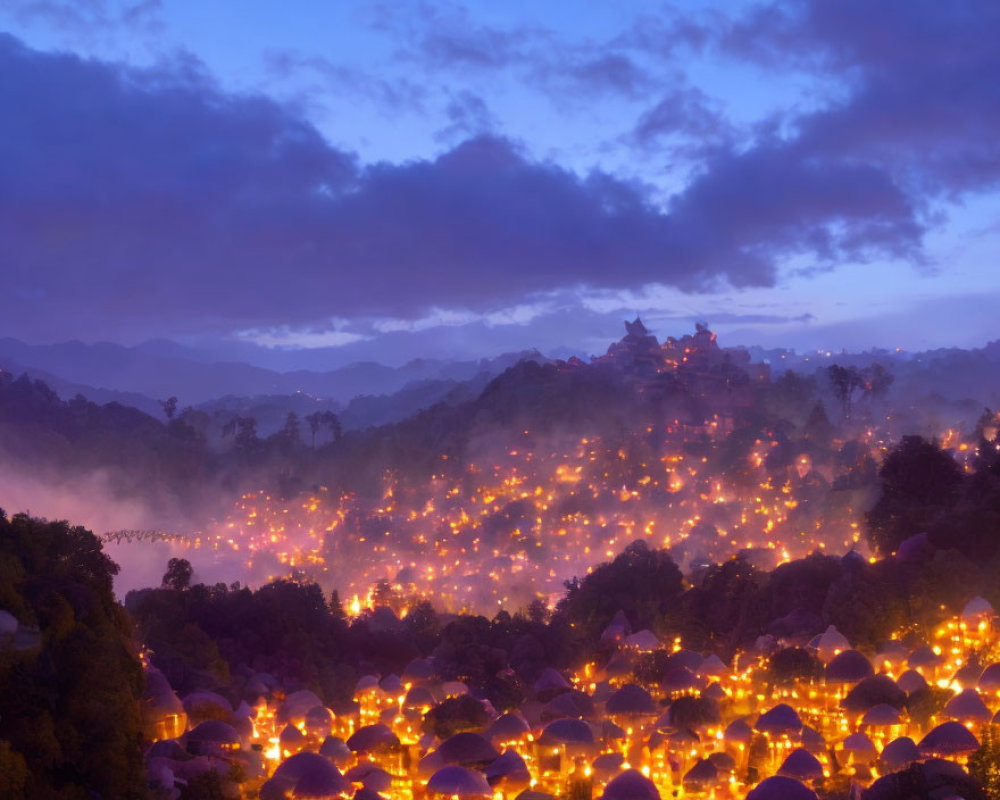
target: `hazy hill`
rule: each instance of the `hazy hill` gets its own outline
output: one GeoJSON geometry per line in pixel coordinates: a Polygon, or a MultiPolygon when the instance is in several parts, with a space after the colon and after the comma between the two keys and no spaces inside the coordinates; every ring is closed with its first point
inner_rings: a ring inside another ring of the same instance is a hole
{"type": "Polygon", "coordinates": [[[344,404],[359,395],[389,395],[416,381],[466,381],[485,371],[494,375],[525,357],[538,357],[537,353],[515,353],[474,361],[448,361],[417,359],[397,368],[371,362],[356,363],[328,371],[295,370],[287,373],[239,362],[203,360],[194,350],[163,342],[130,347],[107,343],[87,344],[77,341],[46,345],[30,345],[11,338],[0,339],[0,366],[15,374],[26,372],[45,381],[65,399],[79,390],[94,400],[130,402],[119,394],[98,396],[98,392],[132,394],[136,406],[155,413],[155,407],[148,401],[177,396],[181,406],[195,405],[226,396],[245,397],[306,394],[344,404]]]}
{"type": "Polygon", "coordinates": [[[178,397],[182,404],[196,403],[226,394],[255,394],[290,393],[301,387],[288,387],[279,374],[248,365],[227,363],[207,364],[178,357],[154,355],[136,349],[108,343],[87,344],[77,341],[48,345],[29,345],[14,339],[0,339],[0,360],[12,360],[27,368],[43,370],[66,381],[114,391],[138,393],[155,398],[178,397]]]}
{"type": "Polygon", "coordinates": [[[26,374],[32,379],[42,381],[60,397],[65,400],[71,399],[79,394],[98,404],[116,403],[138,409],[156,417],[162,414],[162,407],[159,400],[140,393],[100,388],[84,383],[79,383],[67,380],[46,370],[27,366],[13,359],[0,357],[0,370],[15,376],[26,374]]]}
{"type": "MultiPolygon", "coordinates": [[[[548,437],[600,435],[609,442],[639,441],[686,429],[693,445],[707,423],[747,430],[750,437],[766,420],[798,436],[823,405],[832,424],[853,429],[878,422],[890,439],[914,432],[937,436],[946,427],[968,427],[998,395],[1000,347],[883,358],[895,379],[889,394],[875,402],[856,391],[854,414],[845,420],[823,368],[845,359],[832,356],[786,380],[781,368],[761,369],[747,360],[745,350],[719,348],[705,331],[660,351],[644,337],[630,334],[596,362],[556,362],[513,355],[491,361],[456,363],[414,362],[401,369],[359,364],[329,374],[301,373],[319,383],[363,374],[370,383],[407,381],[392,391],[355,396],[347,403],[309,391],[244,392],[231,381],[222,396],[187,409],[182,398],[176,419],[168,425],[157,399],[134,397],[135,408],[119,395],[113,404],[73,399],[82,386],[54,373],[45,377],[59,392],[6,376],[0,383],[0,449],[11,464],[43,466],[51,473],[106,471],[118,494],[154,495],[158,507],[183,494],[190,507],[248,486],[275,486],[285,495],[313,485],[345,485],[364,491],[379,486],[387,468],[417,477],[440,471],[443,464],[477,463],[509,444],[545,447],[548,437]],[[306,418],[315,411],[335,411],[341,418],[340,428],[324,422],[314,436],[306,418]],[[692,355],[690,360],[670,361],[669,348],[692,355]],[[447,377],[406,380],[428,370],[447,377]]],[[[87,346],[79,343],[37,348],[3,339],[0,348],[37,358],[36,363],[68,369],[73,376],[102,373],[123,383],[153,374],[166,390],[169,378],[154,375],[156,365],[177,370],[184,380],[219,371],[221,367],[109,345],[87,346]]],[[[293,375],[233,364],[231,374],[247,377],[247,383],[294,380],[293,375]]],[[[105,399],[100,392],[80,391],[86,397],[105,399]]]]}

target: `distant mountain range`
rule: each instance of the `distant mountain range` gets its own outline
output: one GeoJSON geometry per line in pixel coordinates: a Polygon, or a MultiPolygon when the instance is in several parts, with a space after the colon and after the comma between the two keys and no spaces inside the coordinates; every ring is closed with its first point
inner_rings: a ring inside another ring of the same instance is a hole
{"type": "Polygon", "coordinates": [[[18,375],[25,373],[48,384],[61,398],[68,399],[79,393],[99,404],[117,401],[158,417],[162,415],[161,400],[176,395],[180,407],[193,406],[210,412],[223,411],[261,414],[261,434],[279,425],[288,411],[320,408],[343,409],[345,427],[352,428],[395,421],[440,401],[469,381],[471,388],[459,392],[463,398],[485,386],[487,381],[523,359],[546,360],[537,350],[507,354],[490,359],[460,361],[416,359],[396,368],[372,362],[361,362],[326,371],[297,370],[284,372],[241,362],[210,361],[205,352],[163,340],[130,347],[108,343],[87,344],[77,341],[45,345],[31,345],[12,338],[1,338],[0,343],[0,369],[18,375]]]}
{"type": "Polygon", "coordinates": [[[326,371],[298,370],[283,372],[240,362],[203,360],[197,352],[169,342],[157,342],[131,347],[108,343],[87,344],[77,341],[46,345],[31,345],[12,338],[2,338],[0,342],[0,368],[17,373],[25,371],[47,381],[62,395],[65,387],[89,387],[88,397],[97,400],[92,391],[141,395],[157,400],[176,395],[181,405],[195,405],[225,396],[289,395],[301,392],[323,399],[346,403],[356,396],[390,394],[415,381],[442,380],[465,381],[484,371],[497,373],[525,358],[540,358],[536,351],[508,354],[492,359],[461,361],[417,359],[396,368],[372,362],[361,362],[326,371]]]}
{"type": "Polygon", "coordinates": [[[876,362],[886,367],[895,377],[890,393],[897,407],[923,407],[926,412],[942,405],[952,406],[954,410],[964,409],[968,419],[975,419],[985,405],[1000,410],[1000,340],[994,340],[978,348],[943,348],[919,352],[876,350],[854,353],[847,352],[811,353],[800,354],[791,350],[777,349],[749,348],[752,360],[769,363],[775,375],[787,369],[810,375],[833,364],[860,367],[876,362]]]}
{"type": "MultiPolygon", "coordinates": [[[[414,359],[396,368],[367,360],[326,370],[321,366],[334,358],[325,350],[285,353],[238,342],[220,352],[158,339],[134,346],[74,341],[36,346],[9,337],[0,339],[0,368],[17,376],[23,373],[47,383],[63,400],[81,394],[97,404],[118,402],[162,419],[162,400],[176,395],[180,409],[190,405],[209,414],[220,425],[231,415],[254,416],[262,436],[279,429],[290,411],[303,416],[313,410],[336,410],[346,431],[396,422],[442,401],[452,406],[477,396],[491,379],[522,360],[549,361],[536,350],[505,354],[495,358],[474,360],[414,359]],[[309,364],[318,368],[282,370],[260,364],[309,364]]],[[[833,363],[861,366],[878,360],[896,376],[891,395],[909,402],[958,404],[965,409],[962,416],[974,419],[985,405],[1000,406],[1000,340],[972,350],[947,349],[914,353],[878,350],[861,353],[797,353],[792,350],[749,348],[752,361],[769,363],[775,376],[788,368],[810,375],[833,363]]]]}
{"type": "MultiPolygon", "coordinates": [[[[4,502],[13,507],[56,507],[49,496],[99,497],[77,477],[93,478],[119,499],[139,498],[144,505],[127,519],[212,518],[235,491],[264,486],[288,497],[310,486],[340,486],[364,495],[379,494],[387,468],[408,475],[430,476],[447,464],[454,469],[526,446],[546,452],[550,444],[593,436],[642,444],[653,431],[678,427],[697,433],[689,443],[698,453],[702,425],[742,427],[753,438],[762,424],[816,438],[843,424],[850,432],[876,421],[885,443],[915,432],[937,437],[950,428],[968,431],[983,417],[983,407],[1000,408],[1000,345],[914,354],[881,352],[797,355],[788,351],[757,351],[721,347],[708,329],[660,343],[636,320],[625,337],[596,360],[550,360],[530,351],[477,362],[415,361],[398,368],[362,363],[331,371],[283,373],[241,363],[212,363],[135,348],[74,343],[38,347],[0,338],[0,384],[0,472],[5,469],[6,497],[14,496],[9,475],[34,481],[21,495],[4,502]],[[875,361],[895,378],[879,396],[854,387],[854,414],[826,368],[835,365],[861,371],[875,361]],[[175,418],[168,421],[160,401],[175,394],[180,400],[175,418]],[[334,411],[341,422],[318,422],[322,411],[334,411]],[[36,486],[46,490],[45,503],[31,499],[36,486]],[[72,493],[57,487],[70,481],[77,487],[72,493]],[[782,375],[789,366],[800,375],[782,375]]],[[[730,454],[720,453],[720,464],[735,464],[730,454]]]]}

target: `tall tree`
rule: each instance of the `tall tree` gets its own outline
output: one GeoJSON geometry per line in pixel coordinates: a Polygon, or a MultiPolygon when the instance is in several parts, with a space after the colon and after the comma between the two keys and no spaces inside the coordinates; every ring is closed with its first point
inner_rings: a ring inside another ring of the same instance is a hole
{"type": "Polygon", "coordinates": [[[129,621],[112,594],[112,579],[118,570],[92,533],[64,522],[48,522],[18,515],[9,520],[0,511],[0,602],[26,626],[38,625],[41,635],[35,647],[7,652],[0,661],[0,695],[3,699],[0,735],[0,771],[13,770],[7,781],[25,782],[25,798],[144,798],[147,794],[142,760],[140,699],[143,687],[143,671],[131,644],[129,621]],[[22,763],[28,768],[26,777],[20,767],[22,763]]]}
{"type": "Polygon", "coordinates": [[[666,550],[651,550],[643,539],[630,543],[611,563],[602,564],[581,581],[576,579],[566,584],[567,592],[556,610],[590,641],[596,641],[617,611],[623,610],[635,629],[652,627],[682,592],[682,574],[666,550]]]}
{"type": "Polygon", "coordinates": [[[879,472],[881,484],[881,496],[865,518],[865,532],[872,547],[879,553],[885,555],[896,551],[903,540],[918,533],[929,531],[934,522],[957,502],[964,479],[962,471],[952,458],[934,443],[914,434],[904,437],[886,458],[879,472]]]}
{"type": "Polygon", "coordinates": [[[309,427],[311,436],[311,447],[315,450],[315,444],[316,436],[322,424],[322,412],[316,411],[306,416],[305,419],[309,427]]]}
{"type": "Polygon", "coordinates": [[[856,367],[851,366],[845,367],[837,364],[833,364],[826,368],[826,375],[834,395],[841,404],[844,419],[850,418],[851,414],[853,394],[862,384],[861,377],[856,367]]]}
{"type": "Polygon", "coordinates": [[[894,381],[894,375],[879,363],[874,363],[868,367],[864,368],[859,374],[860,384],[864,397],[873,402],[884,398],[894,381]]]}
{"type": "Polygon", "coordinates": [[[171,396],[166,400],[160,401],[164,411],[164,413],[168,421],[172,421],[177,411],[178,399],[176,396],[171,396]]]}
{"type": "Polygon", "coordinates": [[[329,428],[331,437],[334,442],[339,441],[342,435],[342,427],[338,416],[334,412],[327,410],[314,412],[306,416],[305,419],[309,426],[311,435],[311,447],[315,449],[316,436],[324,426],[329,428]]]}
{"type": "Polygon", "coordinates": [[[190,585],[193,572],[193,568],[191,564],[187,559],[181,558],[171,558],[168,562],[166,571],[162,579],[162,586],[177,591],[187,589],[190,585]]]}

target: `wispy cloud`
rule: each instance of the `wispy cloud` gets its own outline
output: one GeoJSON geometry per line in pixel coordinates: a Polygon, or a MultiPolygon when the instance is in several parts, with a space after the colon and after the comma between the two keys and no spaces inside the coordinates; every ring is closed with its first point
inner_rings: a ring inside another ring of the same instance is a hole
{"type": "Polygon", "coordinates": [[[461,90],[451,94],[445,109],[448,121],[447,125],[438,132],[437,137],[439,141],[453,143],[469,138],[498,133],[501,125],[499,118],[492,112],[482,97],[468,90],[461,90]]]}
{"type": "Polygon", "coordinates": [[[270,49],[263,54],[264,68],[272,80],[297,85],[299,94],[306,93],[311,101],[321,105],[333,97],[347,97],[366,100],[385,115],[394,117],[401,113],[426,114],[430,92],[427,87],[412,79],[401,75],[383,75],[350,63],[340,62],[328,57],[288,50],[270,49]]]}
{"type": "Polygon", "coordinates": [[[66,35],[86,38],[96,33],[105,33],[115,30],[124,30],[134,33],[154,33],[162,29],[162,0],[4,0],[0,5],[0,13],[23,25],[42,25],[66,35]]]}

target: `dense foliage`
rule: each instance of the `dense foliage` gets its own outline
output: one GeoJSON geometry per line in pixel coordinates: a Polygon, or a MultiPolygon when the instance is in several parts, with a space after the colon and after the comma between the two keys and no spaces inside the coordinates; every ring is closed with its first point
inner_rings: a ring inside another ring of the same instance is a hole
{"type": "Polygon", "coordinates": [[[884,555],[896,552],[906,539],[923,534],[938,548],[953,548],[967,558],[984,565],[995,561],[1000,555],[1000,441],[981,434],[970,467],[964,471],[948,453],[933,442],[914,435],[905,436],[886,457],[879,471],[881,494],[866,516],[866,534],[874,550],[884,555]]]}
{"type": "Polygon", "coordinates": [[[664,617],[673,602],[677,600],[682,590],[682,574],[667,552],[662,550],[651,550],[643,540],[636,540],[611,562],[599,566],[583,580],[574,580],[567,584],[567,592],[559,606],[559,612],[578,632],[578,636],[587,641],[596,641],[617,611],[623,610],[637,629],[651,627],[664,617]]]}
{"type": "MultiPolygon", "coordinates": [[[[79,395],[64,401],[42,382],[0,371],[0,463],[8,462],[31,474],[77,477],[101,470],[118,495],[143,498],[156,512],[189,513],[197,517],[220,510],[233,493],[260,486],[288,497],[317,484],[365,494],[378,492],[387,470],[410,478],[416,486],[436,472],[462,469],[526,430],[536,442],[552,437],[600,436],[612,452],[620,448],[631,457],[620,465],[623,483],[654,452],[642,431],[662,431],[665,419],[696,427],[720,413],[734,416],[737,431],[721,448],[691,440],[691,449],[704,448],[713,468],[738,480],[746,455],[763,430],[780,430],[791,438],[813,440],[819,451],[829,450],[832,427],[821,406],[836,399],[815,378],[787,372],[773,381],[752,381],[745,369],[723,353],[719,364],[701,371],[633,375],[612,364],[522,361],[484,385],[474,381],[442,401],[401,421],[367,429],[344,431],[336,414],[321,411],[303,417],[291,410],[277,431],[264,437],[253,413],[178,408],[174,397],[163,402],[164,420],[116,402],[100,406],[79,395]]],[[[781,452],[768,465],[780,470],[781,452]]]]}
{"type": "MultiPolygon", "coordinates": [[[[870,563],[853,553],[843,558],[816,553],[765,573],[739,557],[709,568],[697,584],[685,586],[667,550],[653,550],[637,540],[611,562],[568,584],[566,594],[551,615],[539,603],[512,616],[503,610],[492,619],[475,615],[439,615],[424,601],[400,619],[384,604],[348,624],[337,599],[328,602],[315,584],[279,580],[254,591],[236,586],[165,587],[132,593],[126,601],[157,664],[181,692],[203,689],[238,693],[243,680],[257,672],[268,672],[288,685],[312,688],[334,708],[347,704],[357,679],[365,673],[400,674],[414,657],[431,656],[442,679],[463,681],[500,711],[519,705],[546,667],[579,668],[588,660],[605,661],[615,646],[601,637],[607,626],[624,615],[628,631],[649,628],[665,641],[678,637],[691,649],[715,652],[725,660],[761,641],[804,640],[833,624],[861,649],[872,651],[884,640],[901,631],[929,630],[946,612],[958,610],[971,595],[979,592],[1000,606],[1000,593],[989,566],[976,564],[954,549],[940,549],[928,542],[908,555],[870,563]]],[[[793,647],[777,651],[770,664],[770,680],[777,684],[818,673],[818,662],[806,651],[793,647]]],[[[670,667],[662,652],[634,661],[634,675],[644,682],[659,680],[670,667]]],[[[382,600],[394,602],[387,591],[382,600]]]]}
{"type": "Polygon", "coordinates": [[[9,519],[0,511],[0,607],[12,613],[22,625],[17,638],[0,647],[0,691],[3,699],[0,720],[0,794],[6,797],[70,800],[77,798],[138,798],[146,795],[142,763],[140,706],[143,683],[141,666],[132,646],[128,617],[112,596],[112,576],[118,571],[91,532],[60,522],[46,522],[19,515],[9,519]]]}

